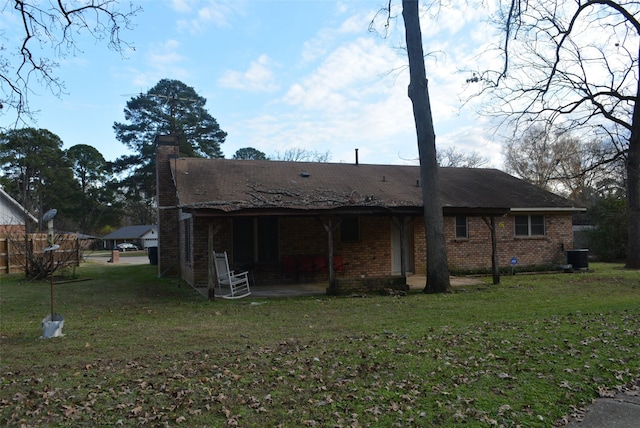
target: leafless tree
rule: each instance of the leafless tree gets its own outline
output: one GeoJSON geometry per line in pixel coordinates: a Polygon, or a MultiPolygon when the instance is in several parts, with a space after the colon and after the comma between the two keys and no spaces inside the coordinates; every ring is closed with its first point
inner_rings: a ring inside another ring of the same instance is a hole
{"type": "Polygon", "coordinates": [[[552,181],[557,177],[557,171],[563,154],[561,145],[555,135],[548,132],[543,126],[528,128],[522,136],[516,136],[508,141],[505,146],[504,157],[504,164],[506,171],[523,179],[528,182],[546,190],[554,190],[552,181]]]}
{"type": "Polygon", "coordinates": [[[0,9],[0,13],[5,14],[13,13],[16,21],[20,23],[18,32],[0,33],[0,114],[5,115],[10,110],[14,110],[17,124],[33,117],[28,103],[29,95],[34,92],[33,85],[44,86],[58,97],[65,92],[64,82],[54,74],[58,66],[56,59],[80,53],[79,38],[87,33],[98,41],[106,41],[109,48],[124,54],[131,46],[121,39],[121,32],[132,28],[132,18],[142,9],[131,4],[126,11],[121,11],[118,0],[79,0],[71,2],[52,0],[15,0],[6,2],[0,9]]]}
{"type": "Polygon", "coordinates": [[[331,154],[329,151],[323,152],[314,151],[298,147],[285,150],[283,153],[277,152],[273,155],[269,155],[269,159],[282,161],[303,162],[317,162],[324,163],[329,162],[331,158],[331,154]]]}
{"type": "Polygon", "coordinates": [[[514,136],[505,143],[504,166],[506,171],[541,188],[563,195],[583,206],[588,206],[595,195],[607,194],[611,184],[617,184],[616,188],[624,187],[624,171],[620,167],[620,162],[610,162],[615,156],[615,150],[609,145],[598,140],[589,140],[583,141],[567,132],[554,132],[541,126],[533,126],[525,130],[524,134],[514,136]]]}
{"type": "Polygon", "coordinates": [[[25,273],[25,278],[29,280],[42,280],[54,275],[61,276],[70,275],[64,270],[73,269],[78,263],[82,256],[76,235],[58,233],[54,235],[54,242],[59,245],[58,251],[46,251],[47,243],[47,235],[35,233],[22,234],[18,233],[10,233],[5,235],[7,242],[7,252],[11,257],[11,265],[17,267],[25,273]]]}
{"type": "Polygon", "coordinates": [[[444,167],[478,168],[484,167],[488,164],[489,160],[478,153],[474,151],[474,152],[467,153],[459,150],[455,147],[448,147],[437,152],[437,162],[439,166],[444,167]]]}
{"type": "Polygon", "coordinates": [[[498,48],[503,60],[501,68],[476,74],[471,81],[483,83],[481,92],[490,92],[493,104],[487,106],[486,112],[500,115],[518,132],[522,132],[534,123],[543,123],[546,127],[566,130],[604,142],[615,150],[609,161],[616,162],[622,158],[626,163],[628,210],[628,268],[640,269],[640,105],[637,101],[640,97],[640,3],[632,0],[575,0],[570,2],[559,0],[503,0],[496,19],[503,31],[503,41],[498,48]]]}

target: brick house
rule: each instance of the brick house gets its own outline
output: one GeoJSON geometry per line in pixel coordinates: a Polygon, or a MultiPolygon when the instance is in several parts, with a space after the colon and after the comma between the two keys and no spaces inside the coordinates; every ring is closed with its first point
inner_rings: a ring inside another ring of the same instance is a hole
{"type": "Polygon", "coordinates": [[[146,249],[150,247],[156,247],[158,234],[157,229],[157,225],[134,225],[130,226],[125,226],[102,237],[103,245],[104,249],[113,249],[118,243],[133,243],[141,249],[146,249]]]}
{"type": "MultiPolygon", "coordinates": [[[[157,140],[157,187],[158,191],[159,273],[179,276],[197,289],[211,289],[215,280],[211,255],[213,251],[226,251],[235,270],[250,270],[256,285],[328,278],[331,292],[336,282],[374,278],[400,278],[403,283],[407,274],[424,274],[426,270],[426,250],[419,166],[352,164],[186,158],[176,157],[173,136],[159,136],[157,140]]],[[[564,263],[566,250],[573,249],[572,213],[578,209],[569,201],[495,169],[440,168],[440,183],[450,272],[485,271],[492,267],[492,244],[496,249],[500,267],[508,267],[514,257],[520,266],[543,266],[564,263]]]]}

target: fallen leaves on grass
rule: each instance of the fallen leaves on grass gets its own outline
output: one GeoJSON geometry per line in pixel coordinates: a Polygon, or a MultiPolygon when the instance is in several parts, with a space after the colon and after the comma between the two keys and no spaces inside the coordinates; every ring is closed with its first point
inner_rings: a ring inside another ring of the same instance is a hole
{"type": "Polygon", "coordinates": [[[622,314],[568,315],[535,322],[482,323],[458,329],[446,328],[436,331],[425,326],[425,334],[419,337],[386,331],[380,333],[350,334],[332,339],[302,342],[293,338],[268,346],[223,351],[175,352],[151,356],[142,361],[89,360],[78,367],[58,366],[3,373],[1,379],[0,424],[10,426],[77,425],[294,426],[418,426],[464,424],[472,426],[548,426],[550,421],[567,420],[558,410],[574,414],[576,404],[586,402],[595,395],[610,396],[621,386],[640,377],[639,362],[624,360],[624,355],[637,355],[640,320],[636,313],[622,314]],[[566,329],[567,325],[579,325],[580,329],[566,329]]]}

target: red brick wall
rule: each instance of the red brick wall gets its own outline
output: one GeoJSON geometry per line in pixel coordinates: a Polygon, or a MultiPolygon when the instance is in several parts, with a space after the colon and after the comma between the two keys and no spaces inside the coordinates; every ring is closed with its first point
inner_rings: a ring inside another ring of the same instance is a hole
{"type": "Polygon", "coordinates": [[[360,217],[360,241],[355,243],[344,242],[336,241],[336,254],[342,255],[346,265],[346,276],[353,277],[369,277],[388,276],[391,272],[391,239],[390,235],[391,231],[390,221],[388,217],[360,217]]]}
{"type": "Polygon", "coordinates": [[[170,162],[174,157],[175,149],[173,136],[159,136],[156,141],[157,146],[156,161],[156,178],[158,213],[158,273],[168,276],[177,276],[178,272],[179,248],[179,230],[176,191],[170,168],[170,162]]]}
{"type": "MultiPolygon", "coordinates": [[[[509,267],[511,258],[516,256],[519,267],[540,266],[559,264],[567,262],[564,251],[573,249],[572,218],[571,214],[546,214],[545,219],[546,235],[541,237],[515,237],[514,217],[510,215],[503,217],[496,218],[496,233],[499,262],[500,267],[509,267]]],[[[481,217],[468,217],[468,239],[455,239],[455,217],[444,217],[449,268],[451,272],[487,269],[491,269],[491,237],[489,228],[481,217]]],[[[414,253],[416,268],[416,273],[426,274],[426,253],[424,235],[424,221],[415,221],[415,246],[414,253]]]]}
{"type": "Polygon", "coordinates": [[[321,222],[315,217],[282,217],[279,221],[280,242],[279,244],[280,256],[285,255],[298,255],[305,254],[310,255],[327,253],[327,234],[321,222]]]}
{"type": "MultiPolygon", "coordinates": [[[[390,224],[388,217],[360,217],[360,240],[356,242],[340,242],[339,226],[334,233],[334,255],[340,255],[346,263],[346,276],[387,276],[391,270],[390,224]]],[[[280,218],[280,255],[327,255],[328,235],[321,223],[316,218],[308,217],[300,217],[296,218],[280,218]]]]}
{"type": "MultiPolygon", "coordinates": [[[[572,230],[571,215],[545,215],[546,233],[544,237],[525,238],[515,237],[513,216],[496,218],[499,259],[500,267],[509,267],[511,258],[517,257],[519,266],[551,265],[565,262],[564,251],[572,248],[572,230]]],[[[334,254],[342,256],[346,264],[345,278],[380,277],[391,275],[391,220],[387,217],[360,217],[360,240],[356,242],[340,242],[338,229],[334,234],[334,254]]],[[[491,239],[489,229],[481,217],[468,217],[469,239],[455,239],[455,217],[445,217],[445,230],[450,271],[487,270],[491,268],[491,239]]],[[[183,277],[193,284],[206,285],[208,272],[208,237],[210,228],[214,231],[213,248],[217,251],[227,251],[233,266],[233,243],[232,219],[228,218],[195,217],[193,221],[193,248],[191,260],[185,260],[183,277]]],[[[323,225],[314,217],[280,217],[279,222],[279,255],[326,255],[328,238],[323,225]]],[[[413,271],[418,274],[426,274],[426,250],[423,218],[417,216],[414,220],[414,262],[413,271]]],[[[256,282],[266,279],[272,281],[278,280],[279,266],[253,266],[256,282]]]]}
{"type": "MultiPolygon", "coordinates": [[[[191,241],[193,244],[191,259],[185,262],[188,266],[185,267],[186,271],[190,273],[192,277],[190,283],[194,285],[208,285],[209,241],[209,236],[210,230],[213,235],[213,250],[219,252],[226,251],[231,259],[232,257],[232,223],[231,219],[204,217],[193,217],[193,228],[191,241]]],[[[211,279],[215,282],[215,278],[211,279]]]]}

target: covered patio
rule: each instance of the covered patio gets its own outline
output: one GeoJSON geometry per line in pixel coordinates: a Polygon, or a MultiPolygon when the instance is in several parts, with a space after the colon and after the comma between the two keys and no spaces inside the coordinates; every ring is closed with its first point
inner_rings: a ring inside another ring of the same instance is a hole
{"type": "MultiPolygon", "coordinates": [[[[251,286],[251,295],[246,299],[265,298],[305,297],[322,296],[327,296],[328,281],[323,282],[292,284],[280,284],[251,286]]],[[[482,280],[474,277],[451,276],[450,280],[451,284],[454,289],[466,286],[482,284],[482,280]]],[[[408,275],[407,282],[411,291],[420,291],[424,288],[426,281],[426,275],[408,275]]],[[[222,298],[217,289],[215,299],[222,298]]],[[[206,297],[206,289],[202,288],[200,292],[206,297]]]]}

